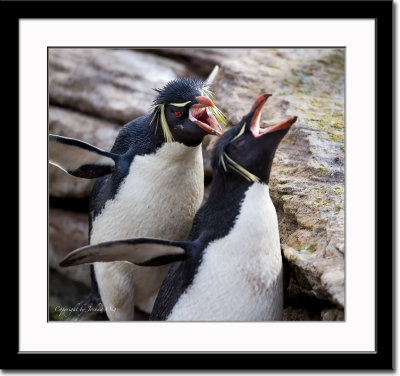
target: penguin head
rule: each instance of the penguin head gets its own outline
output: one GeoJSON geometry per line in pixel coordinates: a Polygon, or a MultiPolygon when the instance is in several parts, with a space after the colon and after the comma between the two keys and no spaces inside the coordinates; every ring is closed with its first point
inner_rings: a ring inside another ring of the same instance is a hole
{"type": "Polygon", "coordinates": [[[163,132],[164,137],[167,142],[177,141],[189,146],[195,146],[201,143],[203,139],[207,134],[222,135],[222,130],[216,118],[217,117],[224,123],[226,118],[209,97],[213,95],[204,81],[192,78],[179,78],[168,83],[161,89],[155,89],[158,93],[152,108],[153,112],[152,125],[155,127],[156,131],[163,132]]]}
{"type": "Polygon", "coordinates": [[[213,157],[213,166],[215,171],[228,177],[235,177],[248,180],[250,182],[263,182],[268,184],[272,163],[277,147],[292,125],[297,120],[296,116],[289,118],[270,127],[266,128],[260,128],[260,117],[261,111],[271,94],[262,94],[255,102],[250,112],[242,118],[239,124],[238,124],[225,133],[219,140],[215,147],[213,157]]]}

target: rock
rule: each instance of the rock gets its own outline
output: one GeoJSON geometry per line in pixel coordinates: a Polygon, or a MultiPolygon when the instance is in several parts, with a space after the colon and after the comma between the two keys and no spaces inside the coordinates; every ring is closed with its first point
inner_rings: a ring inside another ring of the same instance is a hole
{"type": "Polygon", "coordinates": [[[210,74],[215,65],[220,65],[224,63],[224,61],[243,56],[249,51],[248,49],[228,48],[164,48],[162,49],[135,49],[138,51],[149,53],[153,53],[168,57],[184,63],[189,66],[192,71],[197,72],[197,74],[205,78],[210,74]]]}
{"type": "Polygon", "coordinates": [[[187,72],[185,66],[166,58],[129,50],[103,49],[74,49],[50,48],[49,53],[49,95],[50,103],[65,107],[73,108],[98,117],[123,124],[147,112],[153,101],[155,94],[152,88],[158,88],[178,76],[185,76],[187,72]]]}
{"type": "Polygon", "coordinates": [[[49,192],[51,196],[60,197],[74,198],[78,198],[89,197],[94,181],[85,179],[85,180],[72,176],[66,173],[57,167],[49,164],[49,192]]]}
{"type": "Polygon", "coordinates": [[[344,49],[252,49],[247,51],[246,55],[224,60],[214,87],[216,103],[227,115],[229,124],[236,124],[249,110],[257,97],[263,93],[272,93],[261,115],[261,126],[268,126],[295,114],[298,119],[279,147],[274,160],[270,181],[270,194],[277,209],[283,253],[296,273],[297,280],[291,293],[329,300],[340,308],[344,307],[344,49]]]}
{"type": "Polygon", "coordinates": [[[283,321],[340,321],[344,321],[344,313],[343,309],[332,308],[328,308],[320,310],[307,307],[297,307],[289,306],[284,309],[283,317],[283,321]]]}
{"type": "Polygon", "coordinates": [[[49,298],[48,302],[49,316],[49,321],[72,321],[76,314],[74,311],[90,292],[90,288],[81,283],[75,281],[59,273],[53,269],[49,267],[49,298]]]}
{"type": "Polygon", "coordinates": [[[321,316],[317,313],[311,311],[305,308],[288,307],[284,309],[283,316],[283,321],[319,321],[321,320],[321,316]]]}
{"type": "Polygon", "coordinates": [[[70,110],[54,106],[49,106],[49,132],[55,134],[79,139],[86,142],[90,143],[107,151],[109,151],[113,145],[116,137],[121,128],[118,124],[103,120],[70,110]]]}
{"type": "MultiPolygon", "coordinates": [[[[104,150],[109,151],[114,143],[120,128],[117,124],[102,120],[70,110],[61,108],[54,106],[49,106],[49,133],[78,139],[89,143],[104,150]]],[[[78,178],[68,174],[57,167],[49,165],[49,192],[51,196],[58,197],[81,198],[89,196],[95,180],[78,178]]]]}
{"type": "Polygon", "coordinates": [[[343,309],[334,309],[330,308],[332,309],[326,309],[321,311],[321,314],[322,320],[327,321],[344,321],[344,313],[343,309]]]}
{"type": "MultiPolygon", "coordinates": [[[[100,312],[101,308],[101,305],[95,305],[93,310],[84,309],[84,315],[80,314],[80,310],[84,307],[85,299],[90,293],[90,288],[83,284],[72,280],[51,268],[49,269],[49,303],[48,307],[49,311],[49,321],[108,321],[107,315],[103,312],[100,312]]],[[[148,321],[150,315],[135,308],[135,312],[134,321],[148,321]]]]}
{"type": "Polygon", "coordinates": [[[59,262],[70,252],[80,247],[88,245],[88,215],[83,213],[77,213],[59,209],[50,208],[49,213],[49,264],[51,268],[63,275],[75,281],[90,287],[91,283],[90,278],[90,270],[89,265],[81,265],[68,268],[63,268],[59,266],[59,262]]]}

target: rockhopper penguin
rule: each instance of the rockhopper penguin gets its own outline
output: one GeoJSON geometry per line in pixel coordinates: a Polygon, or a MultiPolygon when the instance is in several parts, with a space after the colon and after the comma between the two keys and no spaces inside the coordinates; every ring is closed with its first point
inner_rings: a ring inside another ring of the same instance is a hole
{"type": "MultiPolygon", "coordinates": [[[[210,98],[210,78],[215,76],[216,68],[206,81],[190,78],[180,78],[170,82],[161,89],[157,89],[158,94],[149,113],[126,124],[119,133],[111,152],[107,152],[78,140],[52,135],[49,142],[50,161],[72,175],[87,178],[97,178],[91,194],[89,221],[89,244],[135,237],[156,237],[171,240],[182,240],[186,238],[190,230],[194,216],[203,199],[204,178],[201,142],[206,134],[222,135],[222,130],[216,118],[224,121],[223,115],[210,98]]],[[[134,320],[134,305],[146,312],[151,312],[155,298],[170,266],[165,265],[154,268],[141,268],[126,262],[98,263],[91,266],[92,284],[91,303],[99,302],[99,294],[109,320],[134,320]]]]}
{"type": "Polygon", "coordinates": [[[68,255],[60,265],[67,266],[102,261],[124,260],[143,266],[161,265],[173,263],[157,297],[150,320],[196,321],[244,321],[281,320],[283,313],[283,301],[282,260],[277,215],[269,194],[268,182],[274,155],[279,143],[298,117],[292,117],[271,127],[261,129],[259,123],[261,110],[270,95],[265,93],[257,99],[249,114],[243,117],[240,123],[224,134],[216,144],[213,155],[214,176],[208,201],[196,214],[190,234],[185,242],[174,242],[158,239],[141,238],[111,242],[81,248],[68,255]]]}

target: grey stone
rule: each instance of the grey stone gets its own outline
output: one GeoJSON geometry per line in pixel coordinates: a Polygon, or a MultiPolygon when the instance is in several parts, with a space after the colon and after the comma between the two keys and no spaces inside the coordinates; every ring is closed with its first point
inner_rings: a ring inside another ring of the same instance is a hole
{"type": "Polygon", "coordinates": [[[191,70],[204,78],[206,78],[214,67],[216,65],[220,65],[224,63],[224,61],[243,56],[250,50],[243,48],[163,48],[161,49],[137,49],[138,51],[157,54],[184,62],[191,70]]]}
{"type": "Polygon", "coordinates": [[[88,215],[84,213],[77,213],[60,209],[50,208],[49,213],[49,264],[51,268],[63,275],[77,282],[79,282],[89,287],[91,285],[90,278],[90,272],[89,265],[81,265],[67,268],[59,267],[60,261],[70,252],[80,247],[88,245],[88,215]]]}
{"type": "Polygon", "coordinates": [[[329,308],[331,309],[325,309],[321,311],[321,314],[322,320],[327,321],[344,321],[344,313],[343,309],[329,308]]]}
{"type": "Polygon", "coordinates": [[[166,58],[129,50],[113,49],[74,49],[51,48],[49,52],[49,91],[50,103],[65,107],[73,108],[98,117],[123,124],[147,112],[152,103],[155,93],[153,89],[161,86],[178,76],[184,76],[187,72],[185,66],[166,58]]]}
{"type": "Polygon", "coordinates": [[[322,320],[320,315],[305,308],[288,307],[284,309],[283,316],[283,321],[318,321],[322,320]]]}

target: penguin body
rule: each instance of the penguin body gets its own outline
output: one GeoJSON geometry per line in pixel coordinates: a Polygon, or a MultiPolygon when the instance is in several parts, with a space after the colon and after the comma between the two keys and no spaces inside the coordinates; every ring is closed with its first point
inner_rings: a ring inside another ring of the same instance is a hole
{"type": "Polygon", "coordinates": [[[142,267],[172,264],[155,302],[150,320],[191,321],[250,321],[281,320],[283,313],[283,273],[278,224],[276,212],[269,195],[268,181],[272,162],[277,146],[295,120],[296,116],[264,130],[259,128],[260,112],[269,95],[259,97],[248,115],[236,126],[222,136],[215,147],[213,158],[214,176],[208,201],[196,214],[190,233],[185,242],[176,242],[145,238],[103,243],[92,247],[85,247],[72,252],[60,265],[67,266],[96,261],[124,260],[142,267]]]}
{"type": "MultiPolygon", "coordinates": [[[[174,277],[166,280],[162,288],[151,316],[151,320],[192,321],[249,321],[278,320],[282,318],[283,304],[282,265],[278,227],[275,209],[269,197],[268,186],[256,183],[246,190],[242,203],[232,226],[224,237],[215,239],[206,245],[196,260],[197,269],[190,284],[175,297],[176,301],[169,311],[164,308],[171,304],[172,297],[167,293],[171,287],[187,273],[187,266],[182,263],[173,265],[177,270],[172,269],[168,277],[174,277]]],[[[183,278],[183,285],[188,283],[183,278]]]]}
{"type": "MultiPolygon", "coordinates": [[[[129,166],[129,170],[116,192],[111,189],[111,199],[107,200],[99,211],[101,193],[109,191],[114,181],[104,182],[95,198],[91,223],[90,244],[97,244],[105,241],[123,239],[142,236],[178,240],[182,240],[186,238],[190,230],[193,218],[202,201],[204,181],[201,145],[189,148],[179,143],[164,143],[154,154],[136,156],[129,166]]],[[[126,320],[134,316],[134,306],[132,302],[143,311],[151,312],[153,298],[167,273],[169,266],[160,266],[155,270],[144,269],[124,262],[94,264],[95,275],[104,307],[110,311],[108,315],[111,320],[126,320]],[[132,283],[136,296],[132,295],[132,283]]]]}
{"type": "MultiPolygon", "coordinates": [[[[221,128],[209,108],[217,109],[212,101],[203,95],[204,82],[196,79],[185,78],[170,82],[163,89],[159,89],[152,112],[130,122],[122,128],[110,153],[101,150],[77,140],[56,136],[50,137],[50,161],[74,176],[97,178],[91,194],[89,222],[89,244],[97,244],[102,242],[141,236],[180,240],[185,239],[190,230],[194,216],[202,201],[204,176],[201,143],[206,134],[221,134],[221,128]]],[[[134,305],[150,313],[157,292],[169,268],[169,264],[149,269],[139,268],[132,263],[118,262],[94,264],[92,268],[92,295],[99,294],[109,320],[134,320],[134,305]]]]}

